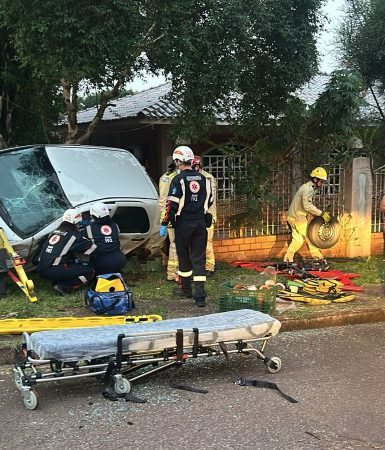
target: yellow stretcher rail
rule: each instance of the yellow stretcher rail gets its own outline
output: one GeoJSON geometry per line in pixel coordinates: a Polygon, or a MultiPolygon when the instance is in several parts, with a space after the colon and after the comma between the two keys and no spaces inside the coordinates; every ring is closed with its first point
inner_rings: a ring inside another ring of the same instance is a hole
{"type": "Polygon", "coordinates": [[[27,297],[30,302],[36,302],[37,298],[34,292],[34,284],[32,280],[28,279],[23,267],[25,260],[18,255],[14,250],[7,237],[4,231],[1,227],[0,230],[0,248],[4,248],[8,255],[17,274],[17,277],[10,269],[8,272],[8,276],[17,284],[27,297]]]}
{"type": "Polygon", "coordinates": [[[24,332],[32,333],[38,331],[45,331],[59,329],[72,328],[95,327],[110,325],[137,323],[146,322],[153,322],[163,320],[160,315],[153,314],[151,315],[127,316],[93,317],[69,317],[47,318],[13,319],[6,319],[0,320],[0,335],[5,334],[20,334],[24,332]]]}

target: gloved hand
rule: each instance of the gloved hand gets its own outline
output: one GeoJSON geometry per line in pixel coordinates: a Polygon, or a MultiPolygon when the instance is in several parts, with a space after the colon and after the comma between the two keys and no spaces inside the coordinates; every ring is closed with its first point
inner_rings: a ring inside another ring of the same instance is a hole
{"type": "Polygon", "coordinates": [[[321,215],[322,219],[326,222],[324,223],[328,223],[331,219],[330,215],[329,213],[324,211],[324,213],[323,211],[321,215]]]}
{"type": "Polygon", "coordinates": [[[160,230],[160,237],[166,237],[167,235],[167,226],[165,225],[161,225],[160,230]]]}

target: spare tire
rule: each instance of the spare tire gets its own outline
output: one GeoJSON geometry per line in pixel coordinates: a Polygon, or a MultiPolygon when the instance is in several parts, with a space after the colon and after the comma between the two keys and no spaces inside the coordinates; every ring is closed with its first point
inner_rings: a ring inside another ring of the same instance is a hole
{"type": "Polygon", "coordinates": [[[341,232],[341,225],[336,217],[332,217],[330,221],[327,223],[320,217],[314,217],[311,221],[308,226],[307,235],[311,243],[315,246],[320,249],[327,249],[332,247],[338,242],[341,232]]]}

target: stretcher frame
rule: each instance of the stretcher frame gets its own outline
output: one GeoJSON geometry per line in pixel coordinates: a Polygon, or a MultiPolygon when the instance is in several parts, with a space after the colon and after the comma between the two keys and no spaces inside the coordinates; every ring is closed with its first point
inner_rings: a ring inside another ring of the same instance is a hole
{"type": "Polygon", "coordinates": [[[255,353],[258,359],[262,360],[269,372],[276,373],[281,369],[282,363],[279,357],[267,357],[264,353],[268,340],[276,334],[269,333],[257,338],[214,342],[204,346],[199,343],[199,331],[197,327],[190,329],[180,329],[164,331],[129,334],[119,334],[116,343],[116,353],[99,360],[89,361],[65,362],[54,359],[42,359],[34,358],[33,352],[29,349],[29,335],[24,332],[20,357],[13,370],[16,387],[21,391],[23,401],[26,408],[31,410],[36,409],[39,403],[38,395],[34,390],[35,386],[48,382],[68,380],[91,377],[103,377],[105,384],[112,386],[116,394],[128,394],[131,390],[133,384],[151,375],[174,366],[181,366],[191,359],[202,357],[227,356],[234,353],[247,354],[255,353]],[[124,338],[143,336],[169,334],[175,334],[175,346],[158,351],[145,351],[133,352],[125,349],[123,343],[124,338]],[[193,335],[193,345],[188,346],[184,345],[184,336],[187,332],[193,335]],[[143,369],[143,373],[131,375],[139,369],[143,369]]]}

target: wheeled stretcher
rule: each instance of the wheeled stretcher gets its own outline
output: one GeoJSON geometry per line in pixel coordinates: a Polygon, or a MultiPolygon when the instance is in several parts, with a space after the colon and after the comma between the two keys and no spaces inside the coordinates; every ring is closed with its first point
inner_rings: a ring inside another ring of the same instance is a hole
{"type": "Polygon", "coordinates": [[[23,334],[21,357],[14,367],[14,375],[17,388],[21,391],[25,407],[34,410],[38,405],[38,398],[34,389],[36,385],[54,381],[61,381],[96,376],[110,377],[109,381],[117,394],[128,394],[133,383],[169,367],[183,364],[192,358],[225,355],[232,353],[255,353],[266,365],[268,370],[273,373],[281,369],[281,360],[277,357],[270,358],[264,355],[264,351],[267,341],[279,332],[281,323],[269,315],[256,311],[245,309],[187,318],[173,319],[148,323],[90,328],[64,329],[23,334]]]}

